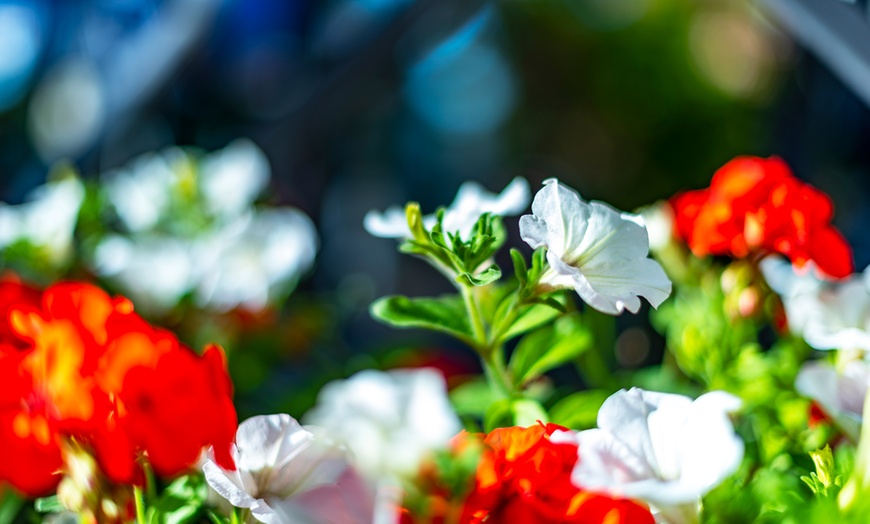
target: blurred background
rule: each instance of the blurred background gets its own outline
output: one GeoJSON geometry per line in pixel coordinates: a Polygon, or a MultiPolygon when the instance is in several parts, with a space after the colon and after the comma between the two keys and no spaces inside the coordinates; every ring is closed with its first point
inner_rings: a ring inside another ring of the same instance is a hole
{"type": "MultiPolygon", "coordinates": [[[[371,237],[361,228],[367,210],[418,200],[426,213],[450,202],[462,181],[475,180],[498,192],[515,176],[527,177],[534,191],[544,179],[555,175],[587,197],[632,210],[686,189],[706,186],[715,169],[737,154],[781,155],[800,176],[832,195],[837,207],[836,222],[853,244],[858,269],[870,262],[868,191],[870,117],[862,97],[840,73],[859,62],[832,63],[839,54],[812,39],[815,19],[797,16],[786,2],[721,0],[95,0],[81,2],[0,0],[0,197],[8,211],[29,200],[47,180],[74,172],[87,183],[107,186],[169,167],[177,190],[185,172],[216,172],[233,158],[251,172],[250,205],[303,211],[317,230],[299,242],[317,260],[286,259],[289,276],[266,280],[261,296],[238,301],[216,293],[222,279],[173,287],[171,299],[156,298],[142,313],[175,330],[193,346],[215,338],[230,350],[241,415],[282,410],[299,415],[324,381],[367,366],[436,364],[457,377],[476,370],[476,358],[443,340],[379,327],[367,314],[368,303],[389,293],[420,295],[450,291],[450,285],[418,261],[397,254],[394,241],[371,237]]],[[[128,295],[154,287],[137,276],[177,272],[184,263],[165,243],[145,253],[171,253],[144,263],[134,248],[150,243],[127,212],[138,204],[112,198],[117,193],[87,191],[73,241],[79,263],[36,265],[7,241],[2,263],[35,281],[64,277],[87,278],[128,295]],[[139,260],[139,266],[121,266],[121,260],[139,260]]],[[[205,225],[236,219],[190,212],[182,197],[170,211],[156,208],[155,231],[171,235],[184,254],[205,225]]],[[[617,364],[634,368],[655,359],[659,341],[629,328],[630,339],[614,342],[617,364]],[[619,344],[635,347],[630,360],[620,361],[619,344]]],[[[9,223],[38,228],[57,219],[58,206],[49,206],[0,223],[0,239],[14,237],[9,223]]],[[[864,5],[819,0],[794,3],[834,4],[863,24],[864,5]]],[[[514,219],[507,219],[512,245],[521,248],[514,219]]],[[[238,232],[263,218],[248,214],[238,232]]],[[[236,243],[221,241],[225,253],[237,253],[236,243]]],[[[214,200],[194,203],[207,210],[214,200]]]]}

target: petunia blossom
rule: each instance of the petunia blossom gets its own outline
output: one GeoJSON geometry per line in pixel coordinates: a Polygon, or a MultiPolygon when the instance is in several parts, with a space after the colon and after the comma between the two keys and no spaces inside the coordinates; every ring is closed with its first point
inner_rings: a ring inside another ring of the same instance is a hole
{"type": "Polygon", "coordinates": [[[803,395],[813,400],[830,419],[850,438],[857,442],[861,427],[864,404],[870,383],[870,363],[862,360],[852,360],[838,367],[829,363],[820,361],[805,363],[798,374],[794,387],[803,395]]]}
{"type": "Polygon", "coordinates": [[[374,491],[350,466],[345,449],[313,428],[300,426],[296,420],[285,414],[252,417],[239,425],[233,452],[237,470],[231,471],[223,468],[211,459],[204,461],[203,469],[207,483],[218,494],[236,507],[248,509],[254,520],[270,524],[292,523],[301,524],[371,524],[374,510],[374,491]]]}
{"type": "Polygon", "coordinates": [[[305,422],[322,426],[337,438],[342,438],[353,453],[355,463],[360,470],[372,478],[386,478],[415,475],[422,461],[434,450],[446,448],[450,440],[461,428],[460,421],[450,405],[443,377],[432,368],[384,371],[364,370],[346,380],[328,383],[320,392],[316,405],[304,418],[305,422]]]}
{"type": "Polygon", "coordinates": [[[519,222],[521,238],[534,248],[546,247],[549,266],[540,280],[542,285],[557,288],[574,288],[582,299],[595,309],[610,314],[620,314],[625,308],[636,314],[641,304],[638,297],[643,296],[656,308],[670,295],[671,283],[658,263],[648,257],[649,239],[641,216],[618,211],[603,202],[584,202],[576,192],[553,179],[547,179],[532,203],[532,215],[524,215],[519,222]]]}
{"type": "Polygon", "coordinates": [[[259,312],[284,297],[313,265],[319,244],[316,228],[310,218],[300,210],[290,207],[257,210],[242,214],[198,240],[194,250],[199,277],[195,290],[196,300],[202,307],[222,312],[237,308],[259,312]]]}
{"type": "Polygon", "coordinates": [[[80,208],[85,196],[84,184],[76,177],[68,176],[59,180],[51,181],[33,190],[27,197],[27,201],[17,205],[10,205],[0,202],[0,249],[22,240],[43,250],[51,264],[58,265],[66,261],[73,249],[73,236],[80,208]]]}
{"type": "Polygon", "coordinates": [[[870,351],[870,272],[867,268],[862,274],[854,274],[839,282],[825,282],[808,273],[798,273],[788,264],[773,257],[767,257],[761,264],[762,271],[768,283],[782,298],[789,328],[792,332],[803,337],[806,342],[815,349],[824,350],[836,349],[870,351]]]}
{"type": "MultiPolygon", "coordinates": [[[[518,214],[527,208],[530,198],[529,186],[525,179],[517,177],[498,195],[488,192],[477,182],[466,182],[460,187],[452,204],[446,208],[443,223],[443,231],[452,233],[459,232],[461,238],[467,241],[475,224],[483,213],[489,213],[500,216],[510,216],[518,214]]],[[[401,239],[411,237],[404,209],[394,205],[382,213],[373,210],[368,212],[364,219],[364,227],[372,235],[384,238],[394,238],[401,239]]],[[[430,230],[437,220],[435,214],[424,216],[424,226],[430,230]]]]}
{"type": "Polygon", "coordinates": [[[578,444],[580,458],[572,473],[573,483],[583,489],[647,502],[658,520],[674,524],[698,522],[699,498],[736,471],[743,457],[744,444],[736,434],[727,414],[740,408],[740,400],[729,394],[717,391],[705,394],[695,400],[681,395],[651,392],[633,388],[615,393],[604,402],[598,413],[598,428],[576,433],[556,433],[550,438],[555,442],[569,441],[578,444]]]}

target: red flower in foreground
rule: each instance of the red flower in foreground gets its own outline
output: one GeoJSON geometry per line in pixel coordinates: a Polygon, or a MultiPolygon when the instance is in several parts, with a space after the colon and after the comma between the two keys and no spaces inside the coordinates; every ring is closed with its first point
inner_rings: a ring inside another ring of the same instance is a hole
{"type": "Polygon", "coordinates": [[[801,267],[812,261],[821,272],[835,278],[844,278],[853,272],[851,250],[845,239],[830,223],[833,213],[833,205],[827,195],[794,177],[785,162],[778,158],[737,157],[715,172],[709,188],[678,194],[671,202],[675,210],[677,235],[687,242],[695,256],[729,255],[740,259],[754,253],[779,253],[789,258],[795,266],[801,267]]]}
{"type": "Polygon", "coordinates": [[[26,291],[17,290],[5,282],[0,282],[0,296],[11,298],[0,310],[0,442],[0,481],[8,482],[28,496],[38,496],[55,488],[62,477],[66,452],[72,448],[90,450],[103,473],[114,483],[132,483],[141,477],[136,458],[144,453],[159,474],[174,475],[194,465],[205,447],[214,446],[218,462],[227,469],[234,468],[230,452],[236,429],[236,415],[231,400],[231,386],[221,350],[212,346],[200,357],[182,345],[171,333],[154,328],[133,312],[132,304],[124,298],[112,298],[101,290],[88,284],[68,283],[51,286],[36,300],[26,291]]]}
{"type": "Polygon", "coordinates": [[[570,477],[578,456],[577,444],[551,442],[549,437],[557,430],[567,429],[553,424],[540,424],[527,428],[515,427],[494,429],[483,441],[487,447],[479,465],[473,490],[467,499],[460,522],[464,524],[526,522],[549,524],[608,523],[652,524],[654,520],[648,508],[630,500],[613,498],[584,491],[571,484],[570,477]]]}

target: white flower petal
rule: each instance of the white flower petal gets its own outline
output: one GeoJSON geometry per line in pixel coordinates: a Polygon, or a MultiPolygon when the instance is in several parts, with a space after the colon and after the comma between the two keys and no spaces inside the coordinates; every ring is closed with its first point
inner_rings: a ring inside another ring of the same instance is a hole
{"type": "Polygon", "coordinates": [[[736,435],[727,414],[739,408],[740,400],[725,392],[714,392],[703,395],[694,401],[681,395],[648,392],[634,388],[629,391],[620,391],[606,400],[599,411],[598,422],[600,428],[579,432],[576,436],[579,458],[572,475],[573,482],[584,489],[645,501],[668,522],[690,521],[697,512],[698,499],[736,470],[742,460],[744,449],[742,440],[736,435]]]}
{"type": "Polygon", "coordinates": [[[199,182],[208,210],[217,215],[235,215],[246,211],[268,185],[270,177],[270,166],[267,158],[261,149],[248,139],[237,139],[224,148],[208,155],[203,161],[200,169],[199,182]]]}
{"type": "MultiPolygon", "coordinates": [[[[443,223],[445,232],[459,232],[461,238],[467,240],[475,224],[483,213],[490,213],[500,216],[511,216],[522,212],[528,205],[530,197],[528,183],[522,177],[517,177],[498,195],[489,192],[475,182],[466,182],[460,187],[452,204],[446,208],[443,223]]],[[[373,210],[368,212],[364,219],[364,227],[372,235],[384,238],[409,238],[410,234],[404,209],[394,205],[382,213],[373,210]]],[[[432,214],[423,217],[425,227],[430,228],[436,223],[436,216],[432,214]]]]}
{"type": "Polygon", "coordinates": [[[829,363],[820,361],[805,363],[796,378],[795,387],[799,393],[817,402],[824,411],[848,436],[856,441],[859,435],[863,415],[864,403],[868,389],[870,389],[870,363],[858,359],[849,362],[839,370],[829,363]]]}
{"type": "Polygon", "coordinates": [[[299,524],[371,524],[374,512],[374,495],[371,487],[352,469],[345,469],[342,475],[331,483],[307,491],[295,497],[282,500],[269,500],[270,507],[279,518],[279,522],[299,524]]]}
{"type": "Polygon", "coordinates": [[[180,239],[173,237],[158,235],[139,235],[131,237],[125,237],[118,235],[107,235],[98,243],[90,264],[94,272],[109,279],[121,288],[142,310],[162,312],[171,308],[193,287],[195,280],[195,263],[189,245],[180,239]]]}
{"type": "Polygon", "coordinates": [[[761,267],[767,281],[782,297],[790,330],[803,337],[809,345],[819,350],[840,349],[851,349],[870,350],[870,287],[867,276],[870,272],[866,268],[863,275],[854,274],[848,279],[835,283],[824,282],[809,274],[802,275],[795,272],[789,263],[768,256],[762,263],[761,267]]]}
{"type": "Polygon", "coordinates": [[[364,218],[364,227],[371,235],[383,238],[404,238],[410,235],[407,217],[403,208],[396,206],[391,206],[382,213],[372,210],[367,213],[364,218]]]}
{"type": "Polygon", "coordinates": [[[59,264],[67,258],[73,247],[73,236],[80,208],[85,196],[84,186],[78,178],[72,176],[49,182],[36,188],[27,195],[27,201],[17,205],[7,205],[0,202],[0,248],[18,240],[25,240],[35,246],[43,248],[52,264],[59,264]]]}
{"type": "Polygon", "coordinates": [[[285,207],[241,214],[217,229],[201,240],[197,247],[197,265],[201,277],[196,290],[196,297],[199,304],[217,311],[226,311],[239,307],[254,311],[261,310],[295,285],[299,279],[314,264],[319,242],[315,227],[307,215],[295,208],[285,207]]]}
{"type": "Polygon", "coordinates": [[[205,478],[210,487],[222,497],[229,501],[234,506],[244,508],[250,508],[254,506],[256,500],[253,495],[247,492],[243,487],[243,483],[239,476],[239,472],[228,472],[224,470],[214,462],[208,460],[202,465],[205,478]]]}
{"type": "Polygon", "coordinates": [[[461,429],[461,425],[449,402],[444,378],[436,371],[429,369],[383,371],[365,370],[345,380],[332,382],[322,388],[315,407],[306,414],[304,421],[323,427],[338,438],[342,438],[352,453],[354,462],[360,471],[376,479],[415,474],[423,458],[433,450],[444,448],[452,437],[461,429]]]}
{"type": "Polygon", "coordinates": [[[300,426],[297,421],[287,414],[252,417],[239,425],[234,453],[237,470],[231,472],[223,470],[211,460],[206,460],[203,469],[207,482],[212,489],[235,506],[249,508],[256,519],[267,524],[280,524],[288,522],[371,522],[374,509],[374,491],[349,464],[345,450],[320,429],[300,426]]]}
{"type": "Polygon", "coordinates": [[[636,313],[640,307],[639,296],[644,296],[655,308],[670,295],[671,283],[658,263],[647,257],[650,243],[641,216],[619,212],[600,202],[585,203],[573,190],[550,178],[537,194],[532,205],[533,214],[520,217],[520,236],[534,249],[545,245],[550,269],[542,276],[541,283],[554,287],[573,287],[589,305],[605,313],[618,314],[625,309],[636,313]]]}

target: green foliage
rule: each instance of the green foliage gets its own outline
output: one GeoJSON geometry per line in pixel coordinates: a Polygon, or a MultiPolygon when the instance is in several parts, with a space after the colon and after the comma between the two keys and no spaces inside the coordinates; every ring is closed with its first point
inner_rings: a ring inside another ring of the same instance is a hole
{"type": "Polygon", "coordinates": [[[484,377],[478,377],[456,387],[450,393],[450,399],[452,404],[458,415],[463,416],[468,415],[482,417],[489,406],[498,400],[492,389],[492,387],[484,377]]]}
{"type": "Polygon", "coordinates": [[[205,506],[208,495],[208,487],[203,476],[195,473],[177,478],[163,490],[158,498],[150,504],[146,513],[146,523],[151,524],[186,524],[196,522],[205,514],[205,506]]]}
{"type": "Polygon", "coordinates": [[[587,390],[570,394],[557,402],[549,410],[551,422],[576,430],[581,430],[596,427],[598,411],[602,404],[613,392],[609,390],[587,390]]]}
{"type": "Polygon", "coordinates": [[[373,317],[389,325],[401,328],[423,328],[443,332],[465,341],[471,340],[473,336],[466,314],[465,306],[459,296],[451,295],[446,295],[436,298],[411,298],[398,295],[385,297],[377,300],[371,305],[370,310],[373,317]]]}
{"type": "Polygon", "coordinates": [[[65,510],[64,506],[60,502],[57,495],[53,495],[48,497],[39,498],[34,501],[34,509],[40,513],[57,513],[65,510]]]}
{"type": "Polygon", "coordinates": [[[516,426],[531,426],[539,421],[547,423],[549,419],[546,411],[539,401],[529,398],[515,398],[511,399],[501,399],[496,401],[489,406],[484,416],[484,429],[487,433],[499,427],[516,426]]]}
{"type": "Polygon", "coordinates": [[[510,360],[509,369],[517,385],[521,385],[554,368],[574,360],[591,347],[593,341],[591,333],[584,323],[580,314],[575,312],[558,318],[552,325],[544,327],[525,336],[519,343],[510,360]]]}
{"type": "Polygon", "coordinates": [[[500,217],[486,213],[481,216],[475,224],[468,240],[462,239],[458,231],[444,231],[444,208],[439,209],[436,214],[436,222],[430,231],[425,228],[422,213],[418,204],[412,202],[406,205],[405,211],[412,237],[400,244],[399,250],[404,253],[420,256],[444,273],[450,275],[460,282],[473,285],[486,285],[500,278],[502,271],[493,263],[484,271],[480,272],[479,268],[492,257],[502,247],[507,237],[500,217]]]}
{"type": "Polygon", "coordinates": [[[801,480],[820,498],[835,497],[843,483],[843,477],[836,474],[834,463],[834,457],[829,444],[823,448],[809,453],[815,466],[815,471],[811,472],[809,476],[800,476],[801,480]]]}
{"type": "Polygon", "coordinates": [[[0,494],[0,524],[11,524],[19,513],[24,505],[24,500],[17,495],[12,490],[6,489],[0,494]]]}

